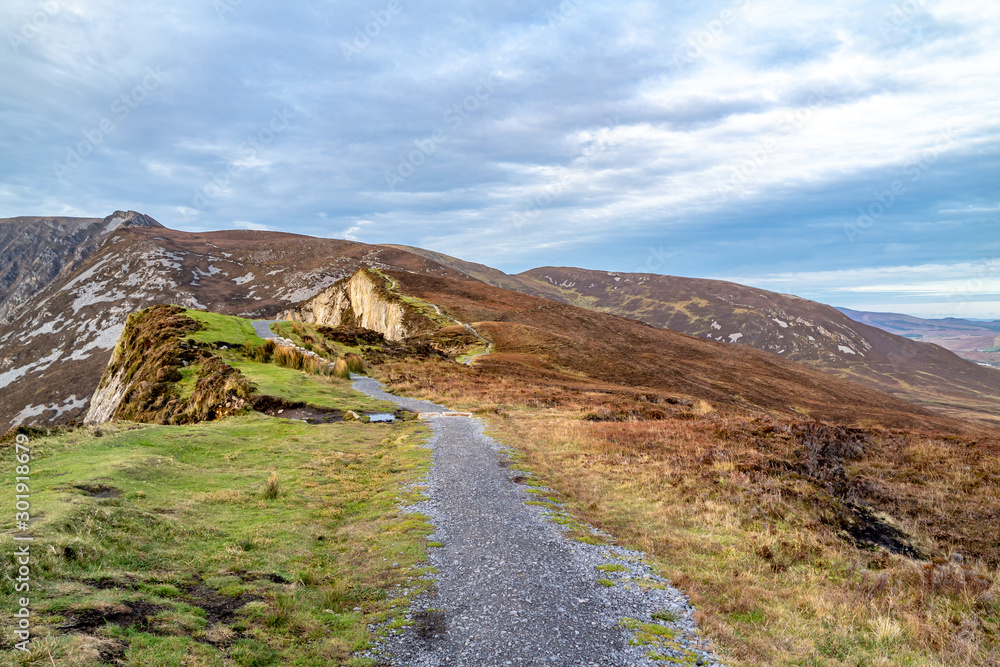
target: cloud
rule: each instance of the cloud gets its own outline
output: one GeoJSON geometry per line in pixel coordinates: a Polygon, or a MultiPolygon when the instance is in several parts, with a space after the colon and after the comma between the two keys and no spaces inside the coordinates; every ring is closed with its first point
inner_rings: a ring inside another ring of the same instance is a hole
{"type": "Polygon", "coordinates": [[[874,267],[831,271],[795,272],[758,276],[730,276],[727,280],[810,298],[822,295],[829,302],[862,310],[885,310],[937,317],[956,316],[990,319],[1000,317],[1000,254],[979,261],[950,264],[930,264],[911,266],[874,267]]]}
{"type": "Polygon", "coordinates": [[[373,221],[367,220],[358,220],[355,224],[343,231],[340,236],[345,239],[355,241],[360,241],[357,235],[366,227],[371,225],[373,221]]]}
{"type": "Polygon", "coordinates": [[[219,219],[249,221],[273,229],[424,246],[512,271],[555,262],[618,270],[658,270],[696,276],[772,274],[974,262],[998,251],[996,175],[1000,169],[1000,61],[1000,6],[990,2],[805,3],[780,0],[668,3],[561,0],[483,4],[464,1],[420,8],[404,0],[393,14],[386,3],[257,4],[181,2],[162,7],[81,0],[30,24],[44,2],[12,0],[0,20],[0,34],[21,36],[4,53],[0,115],[0,216],[64,213],[99,217],[124,206],[146,212],[172,227],[200,231],[219,219]]]}

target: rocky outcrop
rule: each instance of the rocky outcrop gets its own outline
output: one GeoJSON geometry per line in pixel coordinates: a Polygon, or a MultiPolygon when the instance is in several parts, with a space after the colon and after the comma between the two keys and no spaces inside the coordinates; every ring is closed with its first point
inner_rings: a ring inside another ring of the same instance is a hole
{"type": "Polygon", "coordinates": [[[333,327],[345,325],[367,329],[379,332],[388,340],[399,341],[431,328],[429,318],[419,313],[417,309],[388,288],[386,278],[371,269],[361,269],[351,276],[338,282],[312,299],[298,307],[282,313],[278,318],[333,327]]]}
{"type": "Polygon", "coordinates": [[[186,335],[199,329],[202,324],[184,314],[184,309],[174,306],[153,306],[130,316],[102,380],[92,399],[85,423],[94,425],[117,419],[147,423],[180,424],[211,420],[241,413],[251,405],[253,387],[244,376],[208,350],[183,340],[186,335]],[[182,366],[195,370],[193,391],[182,396],[177,384],[182,378],[182,366]]]}

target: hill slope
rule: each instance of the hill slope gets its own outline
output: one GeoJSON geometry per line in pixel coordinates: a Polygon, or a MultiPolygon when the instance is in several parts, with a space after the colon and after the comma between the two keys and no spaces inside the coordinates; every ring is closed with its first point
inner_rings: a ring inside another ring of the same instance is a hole
{"type": "Polygon", "coordinates": [[[549,378],[558,386],[577,385],[582,392],[599,385],[608,392],[625,391],[631,394],[647,389],[677,394],[708,402],[717,410],[799,416],[803,414],[844,423],[876,423],[907,428],[957,428],[956,423],[881,392],[747,346],[735,346],[650,326],[644,323],[505,290],[474,281],[393,271],[388,273],[405,293],[438,305],[457,320],[468,322],[493,342],[494,352],[475,363],[483,368],[504,367],[490,374],[517,382],[518,377],[549,378]]]}
{"type": "Polygon", "coordinates": [[[666,387],[676,380],[685,392],[711,402],[740,402],[768,410],[798,410],[852,421],[862,415],[878,419],[883,402],[899,424],[927,419],[924,413],[853,385],[847,385],[740,345],[728,349],[724,342],[736,341],[829,371],[957,415],[996,412],[1000,374],[962,361],[941,348],[919,344],[858,324],[828,306],[732,284],[654,276],[639,277],[569,269],[541,269],[515,276],[429,251],[269,232],[239,231],[188,233],[169,230],[140,214],[119,212],[104,219],[23,219],[0,226],[24,259],[10,262],[10,279],[0,301],[19,316],[0,324],[0,388],[18,387],[0,394],[0,428],[27,421],[56,422],[75,418],[85,409],[129,313],[151,305],[168,304],[264,319],[308,300],[364,266],[391,272],[409,289],[437,291],[441,306],[453,305],[462,321],[507,322],[487,327],[508,353],[519,354],[544,339],[546,364],[616,384],[666,387]],[[706,339],[697,343],[594,314],[593,309],[625,315],[706,339]],[[420,277],[449,279],[447,288],[431,288],[414,280],[420,277]],[[534,293],[549,300],[526,300],[521,293],[534,293]],[[585,307],[566,309],[550,299],[585,307]],[[47,241],[29,244],[32,232],[47,241]],[[502,283],[487,295],[485,283],[502,283]]]}
{"type": "Polygon", "coordinates": [[[639,320],[657,326],[720,342],[752,346],[830,372],[840,377],[855,379],[904,399],[911,400],[956,416],[1000,415],[1000,373],[962,359],[940,346],[918,342],[857,322],[832,307],[812,301],[727,282],[645,274],[620,274],[572,268],[545,267],[518,274],[521,291],[639,320]]]}
{"type": "Polygon", "coordinates": [[[38,291],[57,279],[70,273],[102,246],[108,233],[120,228],[143,227],[161,227],[155,220],[132,211],[127,212],[118,211],[105,218],[27,217],[0,219],[0,311],[0,323],[8,323],[16,316],[38,291]]]}

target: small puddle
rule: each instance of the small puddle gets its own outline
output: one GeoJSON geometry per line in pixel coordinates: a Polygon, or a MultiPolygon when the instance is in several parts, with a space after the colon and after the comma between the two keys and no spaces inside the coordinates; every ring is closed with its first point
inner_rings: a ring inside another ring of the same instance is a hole
{"type": "Polygon", "coordinates": [[[396,419],[395,414],[391,413],[375,413],[367,415],[370,422],[394,422],[396,419]]]}

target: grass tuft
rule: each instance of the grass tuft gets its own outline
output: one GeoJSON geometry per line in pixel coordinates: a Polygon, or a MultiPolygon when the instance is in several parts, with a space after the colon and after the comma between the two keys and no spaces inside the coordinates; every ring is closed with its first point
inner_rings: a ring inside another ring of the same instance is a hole
{"type": "Polygon", "coordinates": [[[267,499],[275,499],[279,496],[280,490],[279,474],[275,471],[269,475],[264,493],[264,497],[267,499]]]}

